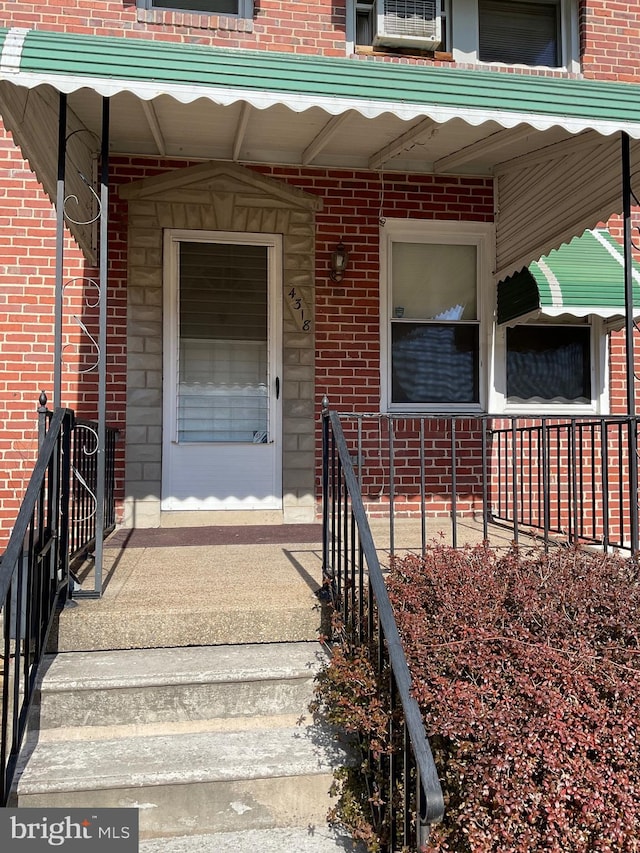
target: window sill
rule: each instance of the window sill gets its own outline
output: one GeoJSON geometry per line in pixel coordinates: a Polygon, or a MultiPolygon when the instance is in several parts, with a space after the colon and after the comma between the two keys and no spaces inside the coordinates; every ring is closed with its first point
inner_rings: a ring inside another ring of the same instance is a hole
{"type": "Polygon", "coordinates": [[[353,52],[358,55],[381,57],[408,57],[420,59],[430,59],[436,61],[449,62],[453,62],[453,57],[452,53],[444,51],[435,51],[419,50],[415,48],[407,47],[388,48],[365,45],[356,45],[353,52]]]}
{"type": "Polygon", "coordinates": [[[510,405],[505,405],[505,406],[494,414],[502,414],[513,417],[545,417],[549,418],[560,417],[570,417],[599,416],[604,413],[599,411],[597,405],[571,404],[544,405],[538,404],[523,405],[510,405]]]}
{"type": "Polygon", "coordinates": [[[429,417],[433,418],[458,416],[463,417],[476,417],[487,414],[480,404],[443,404],[439,406],[435,406],[398,404],[391,404],[380,409],[390,415],[396,416],[417,417],[429,417]]]}
{"type": "Polygon", "coordinates": [[[141,23],[168,26],[174,26],[210,30],[220,30],[245,33],[253,33],[254,25],[252,19],[214,14],[158,9],[137,9],[137,21],[141,23]]]}
{"type": "Polygon", "coordinates": [[[456,67],[466,70],[497,72],[508,72],[520,74],[528,74],[534,76],[540,76],[562,78],[579,79],[582,75],[578,72],[573,71],[565,66],[560,67],[534,66],[519,64],[494,63],[484,62],[477,60],[463,59],[465,60],[455,60],[456,67]]]}

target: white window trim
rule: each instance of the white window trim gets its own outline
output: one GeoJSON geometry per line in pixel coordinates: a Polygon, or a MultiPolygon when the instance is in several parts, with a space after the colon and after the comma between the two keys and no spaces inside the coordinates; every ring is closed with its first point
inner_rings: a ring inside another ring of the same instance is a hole
{"type": "Polygon", "coordinates": [[[492,223],[460,221],[386,219],[380,228],[380,339],[381,411],[406,413],[415,412],[485,412],[488,393],[488,377],[491,351],[493,308],[495,292],[491,272],[494,268],[494,227],[492,223]],[[391,356],[390,323],[392,316],[391,246],[392,242],[429,243],[456,245],[475,245],[477,252],[477,280],[479,339],[480,344],[479,361],[479,404],[412,404],[391,402],[391,356]]]}
{"type": "MultiPolygon", "coordinates": [[[[501,66],[526,69],[533,67],[528,65],[508,65],[504,63],[485,63],[478,59],[479,28],[478,5],[477,0],[455,0],[449,19],[451,47],[454,62],[484,66],[501,66]]],[[[561,66],[548,69],[554,71],[563,71],[576,74],[580,72],[579,33],[578,4],[575,0],[560,0],[561,20],[561,66]]],[[[548,66],[534,66],[546,70],[548,66]]]]}
{"type": "MultiPolygon", "coordinates": [[[[604,415],[609,414],[610,401],[608,392],[609,382],[609,337],[606,333],[604,320],[594,315],[589,315],[589,325],[591,329],[591,377],[592,399],[590,404],[519,403],[515,404],[508,402],[506,396],[506,332],[507,324],[496,326],[490,401],[490,412],[497,414],[530,414],[554,416],[578,415],[604,415]]],[[[536,324],[544,324],[544,317],[531,321],[536,324]]],[[[566,316],[566,325],[570,325],[575,318],[566,316]]]]}

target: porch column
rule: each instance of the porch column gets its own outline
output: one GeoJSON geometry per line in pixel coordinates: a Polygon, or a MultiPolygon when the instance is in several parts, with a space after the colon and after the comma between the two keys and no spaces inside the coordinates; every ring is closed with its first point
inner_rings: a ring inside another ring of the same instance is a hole
{"type": "Polygon", "coordinates": [[[67,111],[67,99],[65,94],[61,93],[59,97],[58,156],[58,161],[56,195],[56,258],[55,281],[54,316],[54,364],[53,405],[54,409],[62,406],[61,394],[62,376],[62,351],[63,347],[62,336],[63,301],[64,247],[64,214],[65,192],[66,146],[67,111]]]}
{"type": "Polygon", "coordinates": [[[629,488],[631,535],[631,546],[632,554],[637,555],[639,548],[638,513],[638,445],[636,412],[635,389],[634,336],[635,325],[634,321],[631,219],[631,205],[632,197],[630,151],[630,140],[628,134],[622,132],[622,176],[624,244],[625,302],[626,373],[627,401],[627,414],[630,420],[629,425],[629,488]]]}
{"type": "Polygon", "coordinates": [[[100,192],[99,275],[100,298],[99,305],[99,344],[98,407],[97,417],[98,425],[98,450],[95,545],[94,569],[95,573],[95,593],[100,597],[102,593],[103,547],[105,519],[106,452],[106,380],[107,358],[107,307],[108,257],[109,177],[109,137],[110,103],[107,97],[102,98],[102,126],[100,192]]]}

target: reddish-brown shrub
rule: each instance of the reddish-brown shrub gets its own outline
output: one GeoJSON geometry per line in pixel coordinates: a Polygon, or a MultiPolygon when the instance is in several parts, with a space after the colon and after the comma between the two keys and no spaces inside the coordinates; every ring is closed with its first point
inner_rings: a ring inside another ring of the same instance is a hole
{"type": "Polygon", "coordinates": [[[432,850],[462,853],[569,853],[619,853],[640,850],[640,755],[638,698],[640,694],[640,580],[636,563],[577,550],[517,551],[501,556],[484,546],[458,550],[436,546],[423,557],[409,557],[396,561],[389,579],[389,589],[445,793],[446,815],[444,823],[432,831],[432,850]]]}

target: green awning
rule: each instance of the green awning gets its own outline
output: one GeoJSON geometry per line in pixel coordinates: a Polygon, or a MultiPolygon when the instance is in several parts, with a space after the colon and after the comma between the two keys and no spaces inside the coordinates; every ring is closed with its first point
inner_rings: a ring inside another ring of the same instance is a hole
{"type": "MultiPolygon", "coordinates": [[[[595,315],[609,321],[623,318],[625,314],[623,247],[613,239],[607,230],[599,229],[586,232],[515,274],[499,282],[497,292],[497,323],[512,323],[539,316],[554,317],[566,315],[581,317],[595,315]]],[[[640,315],[640,265],[633,263],[633,302],[640,315]]]]}
{"type": "Polygon", "coordinates": [[[106,97],[127,91],[146,101],[166,94],[185,104],[204,97],[224,106],[241,100],[261,110],[280,103],[297,112],[316,106],[336,115],[352,110],[371,118],[388,112],[406,120],[427,115],[439,124],[457,118],[475,126],[493,120],[507,129],[525,123],[539,130],[561,127],[572,133],[592,129],[605,136],[623,130],[633,138],[640,138],[640,87],[636,84],[489,72],[310,55],[215,48],[196,44],[174,43],[135,37],[109,37],[16,28],[0,28],[0,79],[29,88],[48,83],[66,94],[88,87],[106,97]]]}

